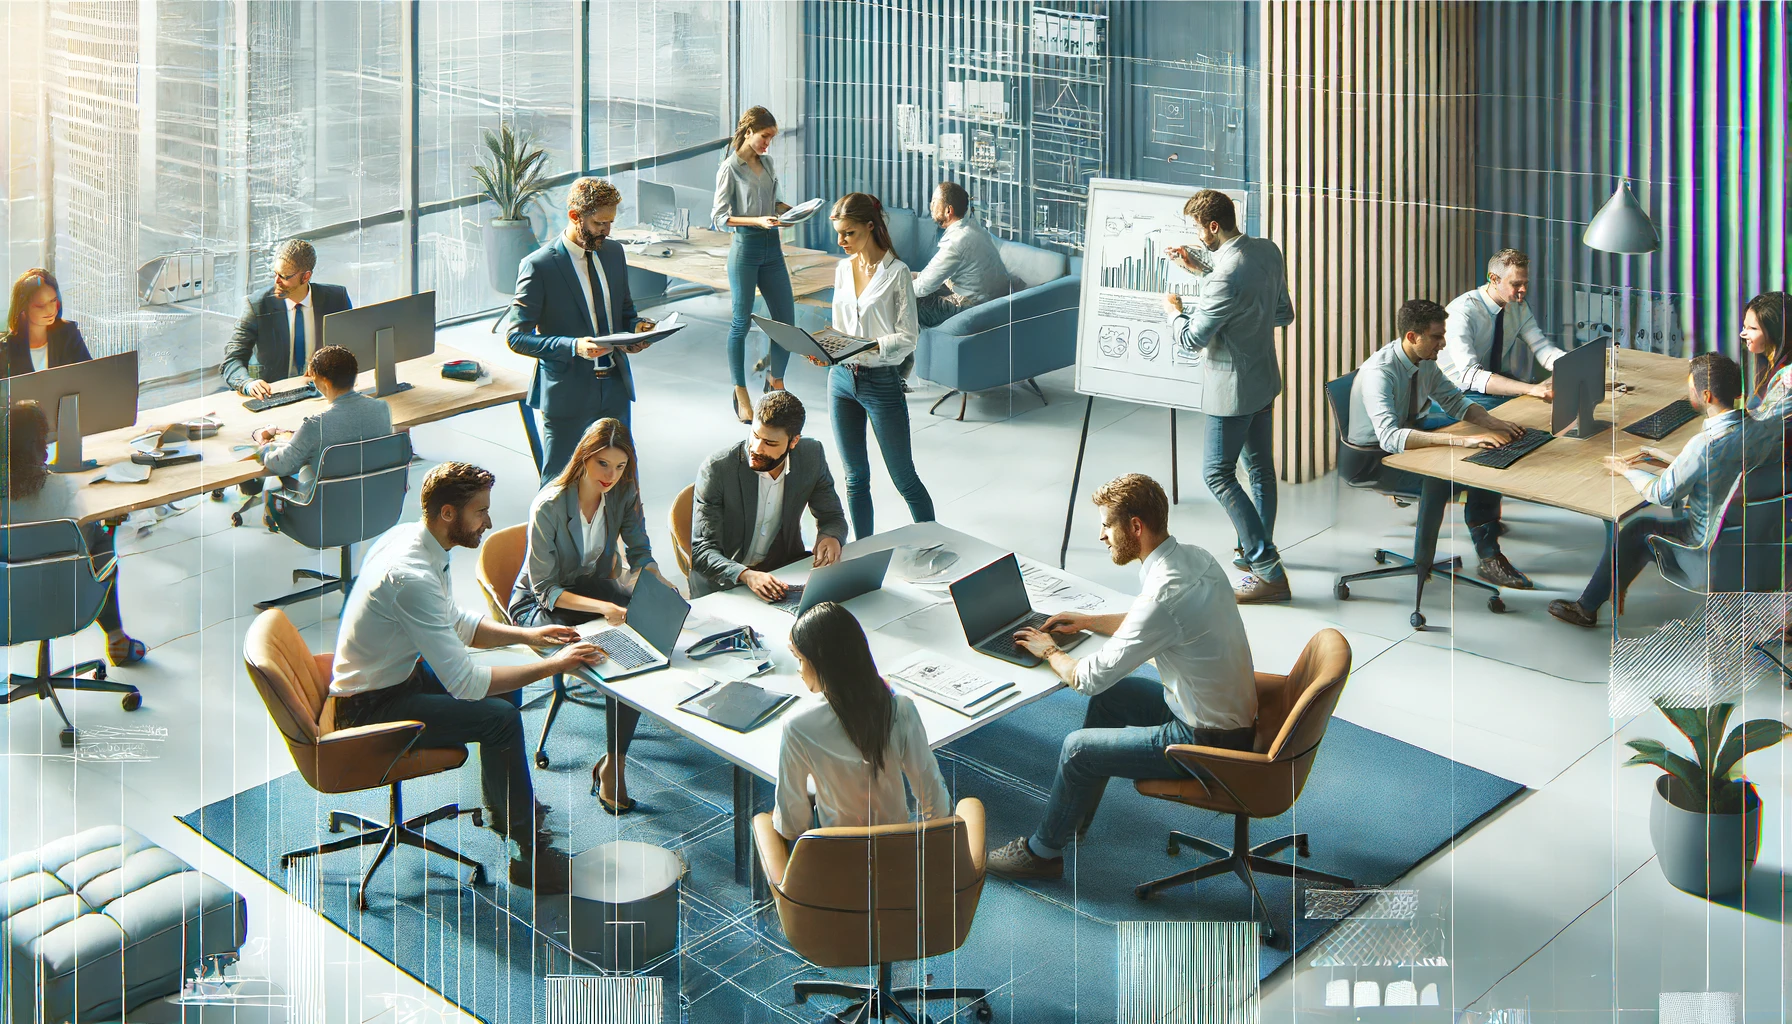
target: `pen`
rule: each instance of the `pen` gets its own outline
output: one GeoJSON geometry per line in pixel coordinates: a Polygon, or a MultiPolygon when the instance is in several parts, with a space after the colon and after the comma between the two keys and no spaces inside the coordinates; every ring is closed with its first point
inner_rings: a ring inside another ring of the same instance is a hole
{"type": "Polygon", "coordinates": [[[985,701],[997,695],[1013,689],[1014,685],[1012,682],[1004,682],[1004,683],[972,701],[965,704],[965,708],[967,711],[972,707],[985,701]]]}

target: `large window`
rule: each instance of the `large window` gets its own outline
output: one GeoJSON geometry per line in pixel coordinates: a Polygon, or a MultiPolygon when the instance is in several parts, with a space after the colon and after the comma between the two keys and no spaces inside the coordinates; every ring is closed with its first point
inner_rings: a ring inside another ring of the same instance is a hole
{"type": "Polygon", "coordinates": [[[602,5],[602,17],[595,6],[590,27],[591,100],[590,105],[590,157],[595,165],[613,164],[655,154],[680,150],[729,133],[734,117],[727,107],[728,5],[700,0],[660,2],[636,0],[602,5]]]}

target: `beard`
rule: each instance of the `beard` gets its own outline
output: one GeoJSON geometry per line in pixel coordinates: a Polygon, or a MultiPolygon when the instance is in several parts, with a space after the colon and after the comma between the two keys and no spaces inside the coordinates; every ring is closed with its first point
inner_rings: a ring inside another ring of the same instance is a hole
{"type": "Polygon", "coordinates": [[[1110,533],[1110,550],[1112,561],[1117,565],[1126,565],[1138,558],[1139,552],[1139,544],[1129,533],[1110,533]]]}
{"type": "Polygon", "coordinates": [[[449,537],[456,546],[475,549],[479,546],[484,530],[461,522],[455,522],[449,537]]]}
{"type": "Polygon", "coordinates": [[[775,459],[771,459],[749,452],[749,461],[750,467],[754,472],[767,473],[773,471],[786,462],[789,456],[789,448],[784,454],[775,459]]]}
{"type": "Polygon", "coordinates": [[[595,251],[601,248],[604,242],[604,237],[598,236],[581,226],[578,231],[580,247],[589,251],[595,251]]]}

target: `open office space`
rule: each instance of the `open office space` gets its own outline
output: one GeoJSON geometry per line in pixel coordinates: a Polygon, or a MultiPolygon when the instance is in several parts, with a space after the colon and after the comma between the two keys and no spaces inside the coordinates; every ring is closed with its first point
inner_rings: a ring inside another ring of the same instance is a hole
{"type": "Polygon", "coordinates": [[[0,274],[10,287],[1,356],[0,613],[6,646],[2,998],[8,1021],[1108,1021],[1767,1022],[1787,1018],[1789,822],[1788,519],[1788,9],[1774,0],[1525,3],[1053,0],[22,0],[5,4],[0,274]]]}

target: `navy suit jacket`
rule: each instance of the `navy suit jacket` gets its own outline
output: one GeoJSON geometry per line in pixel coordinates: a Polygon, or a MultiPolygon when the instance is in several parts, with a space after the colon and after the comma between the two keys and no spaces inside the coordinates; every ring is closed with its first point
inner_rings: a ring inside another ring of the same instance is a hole
{"type": "MultiPolygon", "coordinates": [[[[547,417],[584,417],[594,421],[601,411],[599,388],[592,361],[576,355],[577,339],[605,334],[593,322],[563,233],[521,261],[515,295],[509,314],[508,346],[512,351],[538,359],[528,403],[547,417]]],[[[610,332],[632,331],[638,318],[630,293],[625,256],[619,243],[608,239],[595,255],[610,292],[610,332]]],[[[611,353],[630,402],[636,398],[628,356],[619,349],[611,353]]],[[[601,301],[602,291],[594,284],[594,295],[601,301]]]]}
{"type": "MultiPolygon", "coordinates": [[[[49,327],[47,343],[47,367],[55,367],[91,360],[91,356],[76,322],[60,321],[49,327]]],[[[28,337],[8,332],[0,342],[4,350],[4,359],[0,361],[0,377],[8,377],[31,373],[34,369],[30,356],[28,337]]]]}
{"type": "MultiPolygon", "coordinates": [[[[227,348],[221,368],[224,386],[237,391],[249,381],[258,377],[271,383],[288,378],[286,370],[291,361],[291,337],[285,300],[274,294],[271,285],[250,300],[227,348]],[[251,362],[260,372],[251,372],[251,362]]],[[[312,304],[317,333],[322,336],[324,316],[352,308],[352,303],[345,287],[312,282],[308,301],[312,304]]],[[[320,338],[307,338],[307,354],[315,352],[320,343],[320,338]]]]}

